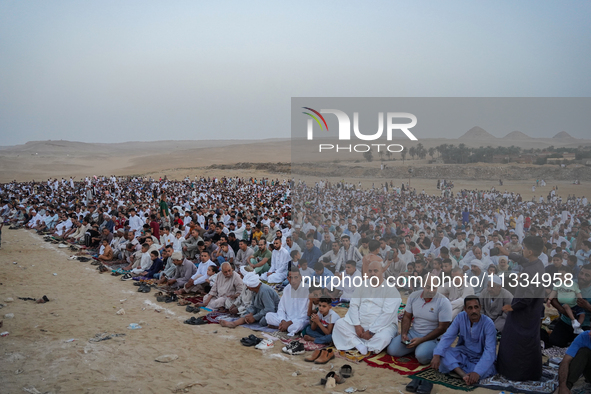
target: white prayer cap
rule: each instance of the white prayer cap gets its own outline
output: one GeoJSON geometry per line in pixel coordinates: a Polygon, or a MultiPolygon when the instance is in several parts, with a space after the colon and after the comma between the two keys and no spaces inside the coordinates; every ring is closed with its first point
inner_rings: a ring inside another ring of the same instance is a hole
{"type": "Polygon", "coordinates": [[[182,260],[183,258],[182,253],[178,251],[176,252],[174,252],[171,257],[173,261],[174,260],[182,260]]]}
{"type": "Polygon", "coordinates": [[[497,275],[493,275],[492,281],[497,284],[502,285],[502,281],[500,277],[497,275]]]}
{"type": "Polygon", "coordinates": [[[244,285],[248,287],[253,288],[257,287],[261,282],[258,275],[252,272],[250,272],[245,275],[244,276],[243,281],[244,285]]]}
{"type": "Polygon", "coordinates": [[[482,270],[483,268],[483,264],[481,260],[477,259],[473,259],[470,264],[473,265],[477,266],[478,267],[482,270]]]}

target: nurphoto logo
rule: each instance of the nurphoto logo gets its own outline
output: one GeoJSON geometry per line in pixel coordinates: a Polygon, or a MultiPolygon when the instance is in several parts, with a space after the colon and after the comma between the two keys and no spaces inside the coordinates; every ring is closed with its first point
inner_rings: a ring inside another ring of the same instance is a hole
{"type": "MultiPolygon", "coordinates": [[[[352,140],[351,129],[351,122],[349,117],[344,111],[333,109],[322,109],[318,111],[309,107],[301,107],[307,111],[302,112],[310,118],[307,121],[307,140],[313,140],[314,128],[314,123],[318,124],[320,130],[324,130],[328,131],[328,125],[325,118],[322,114],[332,114],[336,116],[338,123],[338,139],[342,141],[352,140]]],[[[410,140],[414,141],[418,140],[409,129],[413,128],[417,123],[417,117],[411,113],[399,112],[388,112],[385,117],[386,119],[386,140],[391,141],[395,131],[402,131],[410,140]],[[395,122],[395,119],[409,119],[410,123],[401,123],[395,122]]],[[[360,144],[350,145],[328,144],[324,143],[319,145],[319,152],[329,150],[353,152],[366,152],[370,150],[372,146],[376,146],[379,153],[382,148],[393,153],[401,152],[404,148],[401,144],[360,144]]],[[[374,141],[378,140],[382,137],[384,130],[384,112],[378,112],[378,131],[372,134],[365,134],[360,131],[359,126],[359,112],[353,112],[353,132],[355,138],[364,141],[374,141]]]]}

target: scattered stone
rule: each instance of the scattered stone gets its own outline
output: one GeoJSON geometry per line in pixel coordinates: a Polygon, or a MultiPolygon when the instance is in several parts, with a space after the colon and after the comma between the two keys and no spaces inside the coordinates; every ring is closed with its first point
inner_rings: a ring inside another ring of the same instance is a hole
{"type": "Polygon", "coordinates": [[[124,315],[125,313],[124,309],[122,308],[115,313],[118,315],[124,315]]]}
{"type": "Polygon", "coordinates": [[[10,297],[8,298],[7,299],[6,297],[5,302],[9,303],[14,301],[14,299],[10,297]]]}
{"type": "Polygon", "coordinates": [[[178,359],[179,358],[178,355],[174,354],[169,354],[171,355],[163,355],[156,358],[155,361],[162,363],[166,363],[171,362],[178,359]]]}
{"type": "Polygon", "coordinates": [[[14,314],[12,313],[7,313],[9,314],[5,314],[4,317],[4,318],[9,319],[14,318],[14,314]]]}

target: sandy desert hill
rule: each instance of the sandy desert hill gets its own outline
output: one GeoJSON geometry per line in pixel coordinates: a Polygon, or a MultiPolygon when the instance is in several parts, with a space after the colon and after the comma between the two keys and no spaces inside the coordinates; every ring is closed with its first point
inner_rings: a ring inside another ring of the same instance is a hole
{"type": "MultiPolygon", "coordinates": [[[[244,162],[253,163],[289,163],[293,158],[298,162],[314,162],[320,159],[315,154],[303,154],[302,141],[278,138],[262,140],[199,140],[108,143],[90,143],[59,140],[33,141],[20,145],[0,147],[0,182],[35,180],[45,180],[49,178],[79,178],[90,175],[124,175],[182,173],[182,169],[206,168],[212,165],[231,164],[244,162]]],[[[498,138],[480,127],[475,126],[458,139],[432,138],[423,138],[412,142],[407,139],[393,140],[392,143],[399,143],[407,149],[420,143],[427,149],[444,144],[458,144],[462,143],[471,148],[483,146],[509,146],[513,145],[531,148],[545,148],[551,145],[558,147],[577,147],[583,145],[591,145],[591,140],[582,140],[573,138],[564,131],[551,138],[531,138],[520,132],[513,132],[503,138],[498,138]]],[[[347,162],[364,161],[361,153],[326,152],[320,160],[347,162]]],[[[395,154],[396,162],[389,162],[388,166],[403,164],[399,153],[395,154]]],[[[318,143],[324,142],[319,138],[318,143]]]]}

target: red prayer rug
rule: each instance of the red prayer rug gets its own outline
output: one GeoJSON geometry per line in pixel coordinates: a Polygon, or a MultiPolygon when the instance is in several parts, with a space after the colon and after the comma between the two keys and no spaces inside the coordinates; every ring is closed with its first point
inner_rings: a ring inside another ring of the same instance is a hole
{"type": "Polygon", "coordinates": [[[409,375],[414,374],[429,368],[429,365],[421,365],[413,355],[398,357],[394,357],[389,355],[384,351],[376,355],[363,359],[367,364],[373,367],[389,369],[395,371],[401,375],[409,375]]]}

